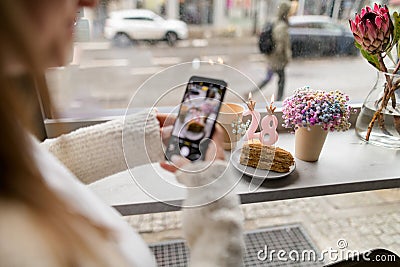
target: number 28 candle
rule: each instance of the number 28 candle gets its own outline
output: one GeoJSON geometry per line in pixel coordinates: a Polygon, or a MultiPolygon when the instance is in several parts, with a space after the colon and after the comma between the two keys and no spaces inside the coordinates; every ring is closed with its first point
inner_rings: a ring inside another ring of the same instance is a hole
{"type": "Polygon", "coordinates": [[[243,116],[252,115],[251,123],[247,132],[244,138],[245,141],[255,139],[259,139],[263,145],[272,145],[276,143],[278,139],[278,134],[276,130],[277,129],[278,121],[275,115],[273,114],[276,108],[273,105],[274,99],[274,95],[272,95],[270,105],[266,107],[267,109],[267,115],[262,119],[261,124],[261,132],[256,133],[258,128],[261,116],[260,113],[255,110],[255,106],[256,102],[252,100],[252,95],[253,94],[249,93],[249,100],[247,104],[249,109],[243,113],[243,116]],[[265,137],[268,136],[268,138],[265,137]]]}
{"type": "Polygon", "coordinates": [[[246,110],[243,114],[243,116],[251,115],[251,123],[248,129],[244,138],[245,141],[254,139],[255,138],[259,138],[259,133],[256,133],[260,120],[261,116],[260,113],[255,110],[255,108],[256,102],[252,100],[252,94],[250,91],[249,96],[249,98],[247,104],[249,110],[246,110]]]}
{"type": "Polygon", "coordinates": [[[270,105],[266,107],[267,109],[267,115],[263,118],[261,122],[261,126],[262,130],[260,136],[260,140],[263,145],[272,145],[276,143],[278,139],[278,135],[277,131],[278,121],[277,117],[274,114],[276,107],[273,106],[274,100],[274,95],[272,95],[270,105]],[[268,139],[265,139],[266,135],[268,135],[268,139]]]}

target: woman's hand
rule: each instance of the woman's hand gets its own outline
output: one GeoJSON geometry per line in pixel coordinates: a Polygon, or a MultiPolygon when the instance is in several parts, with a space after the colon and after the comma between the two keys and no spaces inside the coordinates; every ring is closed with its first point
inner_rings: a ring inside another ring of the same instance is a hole
{"type": "Polygon", "coordinates": [[[168,114],[157,114],[157,118],[159,122],[160,126],[160,134],[164,145],[168,145],[169,138],[171,137],[172,132],[173,128],[173,124],[175,123],[176,118],[174,115],[168,114]]]}
{"type": "MultiPolygon", "coordinates": [[[[223,131],[222,127],[218,124],[216,124],[214,133],[211,141],[208,146],[205,157],[205,161],[212,162],[216,160],[224,160],[225,156],[224,157],[224,152],[222,144],[223,144],[223,131]]],[[[160,163],[160,166],[166,170],[171,172],[175,172],[182,167],[187,164],[191,163],[191,161],[181,156],[174,155],[170,158],[173,164],[170,164],[164,161],[160,163]]]]}

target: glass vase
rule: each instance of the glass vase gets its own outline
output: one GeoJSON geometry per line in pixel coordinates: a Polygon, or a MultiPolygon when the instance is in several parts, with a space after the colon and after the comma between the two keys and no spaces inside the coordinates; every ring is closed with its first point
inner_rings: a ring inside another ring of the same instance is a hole
{"type": "Polygon", "coordinates": [[[388,81],[390,81],[392,85],[400,87],[400,74],[395,74],[382,72],[378,72],[376,82],[364,102],[359,115],[357,119],[355,129],[358,136],[363,140],[371,144],[389,148],[400,149],[400,88],[394,91],[394,97],[388,98],[387,105],[383,105],[385,90],[388,90],[388,81]],[[374,115],[379,109],[382,109],[373,125],[369,137],[367,135],[369,126],[374,115]]]}

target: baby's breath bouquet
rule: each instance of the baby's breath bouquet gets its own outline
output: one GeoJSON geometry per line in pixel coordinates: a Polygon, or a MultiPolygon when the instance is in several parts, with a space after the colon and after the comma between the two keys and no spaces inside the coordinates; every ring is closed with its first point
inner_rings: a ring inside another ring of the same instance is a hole
{"type": "Polygon", "coordinates": [[[291,128],[295,130],[299,127],[308,127],[316,125],[320,125],[325,131],[345,131],[350,128],[350,124],[349,120],[351,112],[351,107],[348,105],[349,97],[340,91],[335,91],[327,92],[319,90],[313,90],[308,87],[302,87],[304,88],[297,89],[293,95],[284,100],[282,109],[283,115],[283,126],[287,128],[291,128]]]}
{"type": "Polygon", "coordinates": [[[232,129],[232,133],[237,135],[244,136],[250,124],[250,120],[248,120],[244,123],[242,120],[242,118],[237,118],[239,119],[235,120],[231,123],[232,129]]]}

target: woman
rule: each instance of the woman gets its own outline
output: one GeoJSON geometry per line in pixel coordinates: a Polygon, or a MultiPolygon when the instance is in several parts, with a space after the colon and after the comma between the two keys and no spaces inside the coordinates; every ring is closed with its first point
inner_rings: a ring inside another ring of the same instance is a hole
{"type": "MultiPolygon", "coordinates": [[[[0,120],[2,124],[0,137],[0,266],[130,266],[155,266],[155,261],[147,246],[140,238],[118,215],[115,211],[101,202],[58,161],[35,140],[29,132],[31,125],[29,99],[20,82],[22,76],[36,84],[43,99],[49,99],[46,85],[42,77],[46,68],[65,64],[73,39],[73,29],[76,13],[80,7],[94,7],[98,0],[0,0],[0,7],[0,65],[0,120]]],[[[158,128],[165,123],[165,116],[154,117],[145,122],[158,128]]],[[[163,162],[162,167],[174,172],[177,167],[188,162],[179,159],[174,167],[163,162]]],[[[158,131],[154,135],[158,143],[160,139],[158,131]]],[[[217,158],[223,158],[220,152],[216,152],[217,158]]]]}

